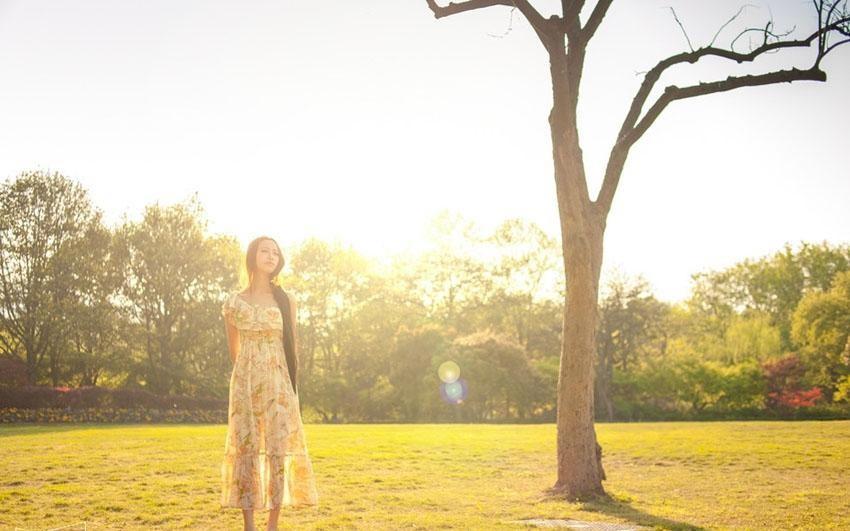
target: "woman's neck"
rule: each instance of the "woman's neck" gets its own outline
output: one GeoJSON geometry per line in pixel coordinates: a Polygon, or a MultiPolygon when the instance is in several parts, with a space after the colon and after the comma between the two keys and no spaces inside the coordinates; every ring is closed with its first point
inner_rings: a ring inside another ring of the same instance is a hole
{"type": "Polygon", "coordinates": [[[250,294],[267,294],[272,292],[272,287],[268,276],[262,275],[261,274],[256,276],[250,284],[248,289],[250,294]]]}

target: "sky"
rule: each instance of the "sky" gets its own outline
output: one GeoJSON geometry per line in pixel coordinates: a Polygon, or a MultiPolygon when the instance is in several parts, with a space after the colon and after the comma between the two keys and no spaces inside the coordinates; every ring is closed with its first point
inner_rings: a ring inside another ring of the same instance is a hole
{"type": "MultiPolygon", "coordinates": [[[[57,171],[83,184],[109,224],[141,217],[145,205],[177,203],[197,192],[212,232],[235,235],[245,247],[255,235],[270,234],[287,250],[310,236],[342,242],[377,260],[421,249],[429,221],[441,211],[455,211],[486,230],[514,216],[535,222],[554,237],[559,231],[548,124],[551,96],[547,57],[527,22],[509,8],[495,7],[436,20],[423,0],[338,1],[174,0],[0,0],[0,179],[10,179],[29,169],[57,171]]],[[[834,50],[822,63],[828,82],[802,82],[745,89],[672,103],[631,151],[607,222],[602,280],[612,272],[647,278],[657,298],[673,302],[688,297],[692,273],[722,268],[804,242],[850,243],[850,186],[846,150],[850,127],[850,45],[834,50]]],[[[591,194],[595,199],[610,147],[644,72],[666,57],[689,47],[668,6],[673,6],[694,47],[706,45],[743,2],[616,1],[612,7],[589,47],[580,95],[579,126],[591,194]]],[[[715,45],[726,47],[741,30],[773,19],[775,31],[800,39],[813,31],[816,21],[810,0],[751,2],[740,17],[716,37],[715,45]]],[[[677,66],[658,85],[689,84],[780,67],[806,68],[813,61],[814,49],[770,54],[747,66],[716,59],[677,66]]],[[[545,15],[553,14],[560,2],[534,2],[545,15]]],[[[747,51],[746,36],[735,47],[747,51]]]]}

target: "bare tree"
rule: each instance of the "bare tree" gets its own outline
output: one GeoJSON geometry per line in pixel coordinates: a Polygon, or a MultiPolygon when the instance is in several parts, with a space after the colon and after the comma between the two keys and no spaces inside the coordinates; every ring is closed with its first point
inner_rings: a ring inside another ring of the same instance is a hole
{"type": "MultiPolygon", "coordinates": [[[[561,14],[546,18],[527,0],[467,0],[442,6],[434,0],[425,1],[437,18],[494,6],[506,6],[517,9],[531,25],[549,56],[553,103],[549,117],[567,289],[565,301],[563,338],[558,387],[557,418],[557,480],[550,493],[573,499],[605,494],[601,482],[605,477],[594,427],[593,376],[596,339],[599,276],[603,253],[603,238],[607,217],[629,151],[671,102],[746,87],[805,80],[826,81],[826,74],[821,68],[822,59],[838,46],[850,41],[850,21],[846,0],[813,0],[818,22],[817,30],[803,40],[785,40],[786,35],[773,33],[771,21],[761,28],[745,28],[726,49],[714,47],[714,39],[706,46],[691,50],[662,59],[646,73],[628,111],[609,156],[602,186],[596,199],[592,200],[589,195],[577,124],[577,102],[587,46],[605,18],[614,0],[597,0],[583,26],[579,15],[585,7],[585,0],[561,0],[561,14]],[[723,58],[735,63],[751,62],[762,55],[792,48],[810,48],[814,42],[818,47],[812,67],[805,69],[781,69],[755,75],[730,76],[725,79],[688,86],[669,85],[649,106],[647,101],[662,74],[675,65],[695,63],[704,57],[723,58]],[[736,40],[745,36],[759,36],[761,44],[746,52],[735,51],[736,40]]],[[[719,34],[737,15],[719,29],[719,34]]]]}

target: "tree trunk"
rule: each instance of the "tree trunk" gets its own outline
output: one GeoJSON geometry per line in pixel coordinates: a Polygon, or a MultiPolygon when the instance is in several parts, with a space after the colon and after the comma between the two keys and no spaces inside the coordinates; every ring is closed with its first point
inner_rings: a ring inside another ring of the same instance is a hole
{"type": "Polygon", "coordinates": [[[37,354],[32,346],[34,342],[29,341],[25,338],[24,343],[24,348],[26,355],[26,368],[27,384],[32,386],[37,384],[37,354]]]}
{"type": "Polygon", "coordinates": [[[601,448],[597,443],[594,425],[594,381],[598,312],[598,290],[603,251],[604,216],[589,199],[576,119],[577,94],[583,60],[583,50],[579,49],[566,57],[557,52],[549,56],[553,85],[553,107],[550,116],[555,178],[561,229],[566,289],[561,359],[558,384],[557,419],[558,479],[552,490],[570,499],[580,499],[605,494],[601,482],[605,477],[601,462],[601,448]]]}
{"type": "Polygon", "coordinates": [[[566,238],[568,245],[564,252],[567,287],[564,315],[564,329],[558,387],[557,419],[558,461],[558,478],[554,488],[570,499],[578,499],[594,494],[604,494],[601,482],[605,477],[601,462],[601,449],[597,442],[594,426],[594,361],[596,344],[597,302],[599,275],[602,257],[602,230],[591,226],[582,231],[572,229],[566,238]]]}
{"type": "Polygon", "coordinates": [[[51,353],[50,374],[53,387],[58,387],[60,379],[60,369],[59,365],[58,352],[55,351],[51,353]]]}

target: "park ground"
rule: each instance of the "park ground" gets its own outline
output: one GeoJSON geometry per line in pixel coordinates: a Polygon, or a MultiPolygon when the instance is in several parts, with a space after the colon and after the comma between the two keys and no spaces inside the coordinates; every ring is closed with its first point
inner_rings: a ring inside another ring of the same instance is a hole
{"type": "MultiPolygon", "coordinates": [[[[555,482],[555,425],[412,424],[408,425],[306,425],[308,447],[312,460],[320,498],[319,508],[281,510],[280,529],[522,529],[513,521],[532,518],[565,519],[627,523],[662,529],[850,529],[848,466],[850,459],[850,421],[734,422],[605,423],[597,425],[611,499],[574,504],[546,498],[545,490],[555,482]]],[[[219,507],[219,473],[226,429],[224,425],[17,424],[0,426],[0,529],[48,529],[86,522],[86,529],[242,529],[240,510],[219,507]]],[[[263,529],[266,512],[256,513],[257,529],[263,529]]]]}

